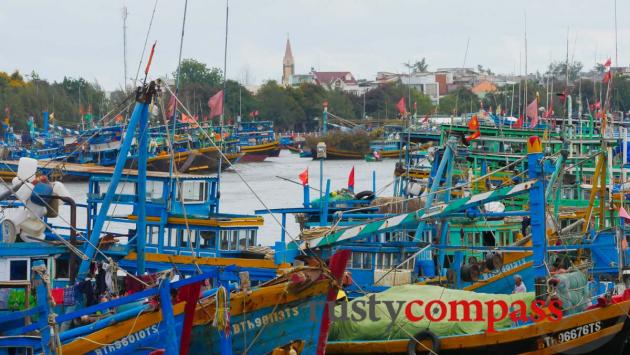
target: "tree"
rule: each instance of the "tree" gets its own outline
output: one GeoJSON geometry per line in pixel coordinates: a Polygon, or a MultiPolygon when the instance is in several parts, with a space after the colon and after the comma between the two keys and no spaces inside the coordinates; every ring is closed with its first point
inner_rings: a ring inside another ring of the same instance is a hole
{"type": "MultiPolygon", "coordinates": [[[[221,85],[223,81],[223,78],[221,70],[217,68],[208,68],[206,64],[199,62],[194,59],[185,59],[181,62],[179,74],[179,80],[181,85],[194,84],[200,84],[207,85],[211,87],[217,87],[221,85]]],[[[173,74],[177,79],[177,70],[173,74]]]]}
{"type": "Polygon", "coordinates": [[[274,81],[268,81],[259,88],[257,95],[259,101],[261,118],[272,120],[277,128],[282,129],[300,129],[305,121],[305,116],[304,111],[293,97],[292,88],[285,88],[279,85],[274,81]]]}
{"type": "Polygon", "coordinates": [[[428,64],[426,63],[426,59],[423,57],[420,61],[416,61],[416,62],[412,64],[410,63],[404,63],[405,66],[413,72],[416,73],[424,73],[428,71],[428,64]]]}
{"type": "MultiPolygon", "coordinates": [[[[548,67],[547,74],[555,78],[566,78],[567,74],[567,62],[554,62],[550,63],[548,67]]],[[[572,82],[579,78],[579,74],[583,68],[582,62],[576,61],[568,64],[568,81],[572,82]]]]}

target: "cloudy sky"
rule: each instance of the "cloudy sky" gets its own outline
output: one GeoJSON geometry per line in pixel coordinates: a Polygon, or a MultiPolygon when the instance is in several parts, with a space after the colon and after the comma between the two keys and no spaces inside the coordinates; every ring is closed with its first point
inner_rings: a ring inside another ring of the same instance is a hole
{"type": "MultiPolygon", "coordinates": [[[[405,71],[402,63],[426,57],[431,69],[481,65],[503,73],[520,72],[524,63],[524,17],[527,16],[528,68],[530,72],[544,69],[550,60],[565,60],[568,29],[569,33],[569,58],[583,63],[587,69],[609,57],[615,60],[614,0],[532,0],[522,1],[485,0],[231,0],[227,77],[255,84],[280,77],[286,37],[290,36],[298,74],[314,67],[319,70],[350,70],[359,78],[374,78],[377,71],[405,71]],[[470,46],[465,60],[466,44],[469,39],[470,46]]],[[[0,0],[0,44],[0,70],[30,72],[34,70],[46,79],[59,80],[65,75],[97,81],[109,91],[123,84],[123,52],[122,7],[128,7],[128,77],[135,75],[155,0],[57,0],[0,0]]],[[[183,51],[183,58],[194,58],[213,66],[222,67],[225,23],[225,0],[189,0],[183,51]]],[[[176,69],[184,8],[184,0],[159,0],[149,40],[158,42],[152,73],[156,75],[171,73],[176,69]]],[[[618,65],[630,65],[630,1],[618,0],[618,65]]]]}

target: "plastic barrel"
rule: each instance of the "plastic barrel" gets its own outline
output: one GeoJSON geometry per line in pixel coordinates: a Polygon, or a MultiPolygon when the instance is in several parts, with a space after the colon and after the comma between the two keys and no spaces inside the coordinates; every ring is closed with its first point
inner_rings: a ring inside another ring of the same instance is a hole
{"type": "Polygon", "coordinates": [[[419,271],[420,269],[420,274],[425,277],[435,277],[436,275],[435,265],[433,260],[424,260],[418,259],[416,264],[417,264],[419,271]]]}

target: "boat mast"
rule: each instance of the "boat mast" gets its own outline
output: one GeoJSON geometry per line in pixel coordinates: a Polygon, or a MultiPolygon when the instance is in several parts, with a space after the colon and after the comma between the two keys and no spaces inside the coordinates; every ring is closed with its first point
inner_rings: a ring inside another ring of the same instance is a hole
{"type": "Polygon", "coordinates": [[[526,11],[524,14],[524,42],[525,56],[524,60],[525,66],[525,73],[524,94],[523,106],[524,118],[525,116],[524,121],[527,122],[527,107],[528,103],[527,94],[528,81],[527,54],[527,22],[526,11]]]}
{"type": "MultiPolygon", "coordinates": [[[[180,79],[180,73],[182,53],[185,30],[187,7],[188,0],[185,0],[181,34],[177,69],[175,81],[175,90],[174,94],[177,95],[178,94],[180,79]]],[[[176,124],[177,110],[176,108],[177,104],[175,105],[171,119],[173,120],[172,131],[171,146],[174,146],[174,140],[176,128],[176,124]]],[[[174,169],[174,160],[175,152],[173,147],[171,155],[169,166],[169,181],[172,181],[172,177],[174,169]]],[[[176,188],[173,188],[169,196],[169,201],[175,200],[175,192],[176,188]]]]}
{"type": "MultiPolygon", "coordinates": [[[[227,64],[228,34],[229,16],[229,0],[226,0],[225,30],[224,52],[223,75],[223,86],[222,105],[222,109],[220,117],[220,122],[219,133],[220,135],[218,160],[217,179],[217,189],[220,190],[220,178],[222,167],[222,162],[223,158],[221,153],[223,149],[223,133],[225,113],[225,108],[227,88],[227,80],[226,76],[227,64]]],[[[218,205],[219,201],[217,201],[217,211],[218,209],[218,205]]]]}
{"type": "Polygon", "coordinates": [[[124,6],[122,10],[123,28],[123,52],[124,70],[123,91],[126,91],[127,87],[126,83],[128,78],[127,73],[127,22],[128,11],[126,6],[124,6]]]}

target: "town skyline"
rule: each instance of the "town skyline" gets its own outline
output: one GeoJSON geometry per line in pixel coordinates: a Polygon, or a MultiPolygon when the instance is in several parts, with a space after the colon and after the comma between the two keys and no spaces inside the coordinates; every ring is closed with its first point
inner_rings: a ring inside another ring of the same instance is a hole
{"type": "MultiPolygon", "coordinates": [[[[425,58],[431,71],[442,67],[476,67],[480,64],[496,73],[519,74],[524,72],[524,55],[525,15],[527,13],[528,73],[543,72],[549,62],[566,60],[567,41],[569,48],[569,61],[582,61],[586,70],[610,57],[616,66],[627,66],[630,49],[623,46],[630,33],[624,21],[618,19],[617,46],[618,64],[615,53],[614,0],[600,2],[581,1],[531,2],[523,7],[496,1],[472,4],[449,1],[444,3],[402,1],[384,4],[376,2],[367,7],[356,1],[325,2],[321,3],[279,1],[271,3],[231,2],[227,77],[248,84],[261,84],[268,80],[281,81],[285,40],[290,37],[295,59],[295,73],[306,73],[312,68],[322,71],[351,71],[357,79],[373,79],[378,72],[405,73],[404,63],[425,58]],[[444,23],[424,14],[449,10],[449,21],[444,23]],[[329,16],[316,16],[318,8],[330,11],[329,16]],[[288,15],[302,12],[309,21],[302,21],[300,16],[288,15]]],[[[123,81],[123,38],[121,8],[127,6],[127,46],[128,78],[135,75],[153,6],[154,0],[132,2],[84,4],[73,1],[52,5],[43,4],[36,10],[28,9],[30,21],[24,22],[11,14],[26,13],[29,4],[9,3],[0,18],[12,30],[0,35],[7,49],[0,57],[0,67],[8,73],[18,68],[24,75],[34,71],[44,78],[59,81],[65,76],[80,77],[97,82],[109,91],[120,88],[123,81]],[[10,33],[21,33],[19,39],[10,33]],[[55,17],[54,25],[49,19],[55,17]]],[[[211,66],[222,68],[225,30],[225,2],[202,3],[190,1],[189,5],[182,58],[194,58],[211,66]]],[[[184,3],[158,3],[149,43],[158,42],[154,64],[155,76],[171,75],[176,68],[184,3]]],[[[617,2],[617,14],[630,12],[630,4],[617,2]]]]}

